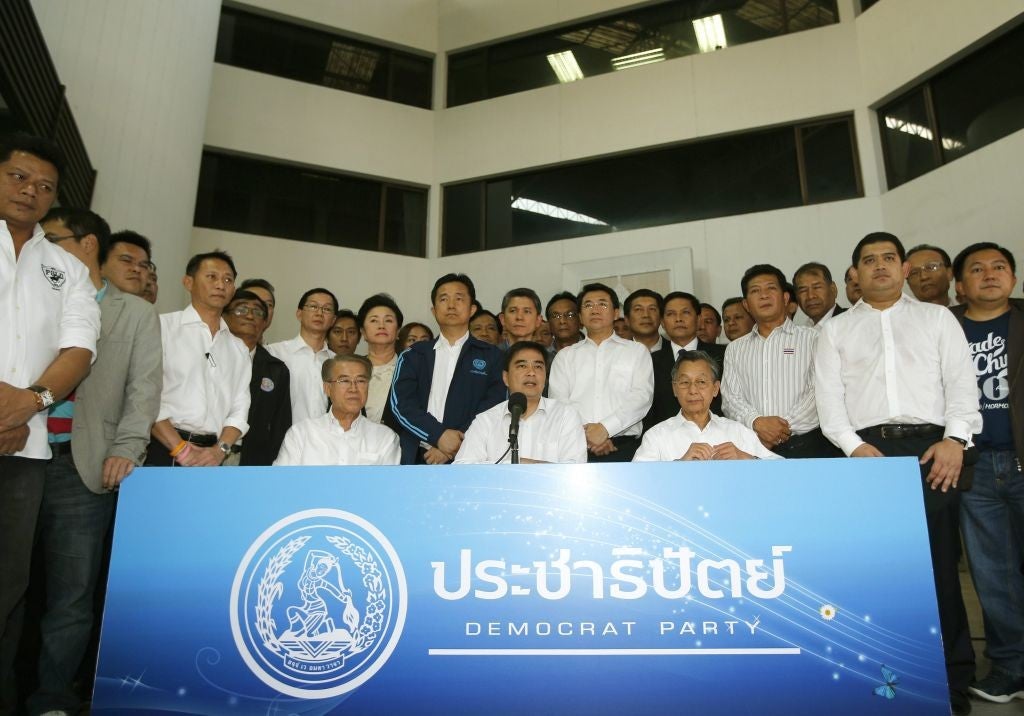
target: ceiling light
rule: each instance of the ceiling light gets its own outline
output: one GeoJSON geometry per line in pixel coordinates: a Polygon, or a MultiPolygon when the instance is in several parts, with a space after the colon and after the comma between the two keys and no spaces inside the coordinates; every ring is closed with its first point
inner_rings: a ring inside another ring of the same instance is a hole
{"type": "MultiPolygon", "coordinates": [[[[934,135],[930,128],[924,126],[913,122],[907,122],[891,116],[885,116],[885,123],[887,128],[892,129],[923,138],[929,141],[933,141],[934,135]]],[[[945,150],[953,150],[965,148],[965,144],[957,139],[949,138],[944,138],[940,141],[945,150]]]]}
{"type": "Polygon", "coordinates": [[[547,60],[555,73],[557,78],[560,83],[567,83],[583,79],[584,75],[577,62],[571,49],[561,52],[547,55],[547,60]]]}
{"type": "Polygon", "coordinates": [[[621,70],[648,64],[664,61],[665,59],[663,48],[660,47],[645,51],[622,56],[611,60],[614,70],[621,70]]]}
{"type": "Polygon", "coordinates": [[[520,197],[513,200],[511,204],[512,208],[530,212],[558,219],[602,226],[608,226],[607,222],[573,211],[545,203],[520,197]]]}
{"type": "Polygon", "coordinates": [[[705,53],[726,47],[727,43],[721,14],[711,16],[692,21],[700,52],[705,53]]]}

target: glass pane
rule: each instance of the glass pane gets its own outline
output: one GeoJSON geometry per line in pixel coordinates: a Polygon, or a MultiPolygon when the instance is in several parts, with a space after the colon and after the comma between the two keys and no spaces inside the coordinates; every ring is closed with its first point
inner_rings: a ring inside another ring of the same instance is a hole
{"type": "Polygon", "coordinates": [[[837,200],[858,195],[854,158],[854,151],[851,135],[851,120],[842,121],[801,128],[805,170],[809,203],[817,203],[837,200]]]}
{"type": "Polygon", "coordinates": [[[887,164],[889,188],[893,188],[936,168],[937,164],[933,141],[934,134],[928,119],[923,88],[919,88],[908,95],[879,110],[879,118],[887,164]]]}
{"type": "Polygon", "coordinates": [[[932,80],[932,90],[944,161],[949,161],[988,144],[1024,127],[1024,26],[1009,33],[932,80]]]}
{"type": "Polygon", "coordinates": [[[839,22],[835,0],[675,0],[608,16],[580,25],[572,25],[449,56],[448,105],[452,106],[615,71],[624,70],[678,57],[719,50],[727,47],[839,22]]]}
{"type": "Polygon", "coordinates": [[[481,228],[483,217],[483,182],[470,182],[463,184],[448,186],[443,189],[443,254],[450,255],[477,251],[483,249],[483,238],[481,228]]]}
{"type": "Polygon", "coordinates": [[[386,190],[387,194],[383,250],[387,252],[415,256],[424,256],[426,239],[427,190],[411,189],[388,186],[386,190]]]}
{"type": "Polygon", "coordinates": [[[432,89],[432,60],[296,24],[230,8],[223,8],[218,33],[215,61],[221,63],[327,87],[429,108],[432,89]]]}

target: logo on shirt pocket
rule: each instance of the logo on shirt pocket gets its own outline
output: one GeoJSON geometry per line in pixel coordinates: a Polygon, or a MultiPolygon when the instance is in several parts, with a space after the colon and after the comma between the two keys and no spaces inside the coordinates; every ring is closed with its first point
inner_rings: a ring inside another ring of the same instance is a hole
{"type": "Polygon", "coordinates": [[[469,372],[472,374],[482,375],[486,375],[487,362],[483,359],[477,358],[472,361],[472,367],[473,369],[469,372]]]}
{"type": "Polygon", "coordinates": [[[54,290],[58,290],[63,286],[66,281],[66,273],[63,271],[56,268],[44,265],[41,265],[41,269],[44,276],[54,290]]]}
{"type": "Polygon", "coordinates": [[[275,385],[273,381],[268,377],[264,377],[261,381],[260,387],[262,391],[266,392],[270,392],[274,390],[275,385]]]}

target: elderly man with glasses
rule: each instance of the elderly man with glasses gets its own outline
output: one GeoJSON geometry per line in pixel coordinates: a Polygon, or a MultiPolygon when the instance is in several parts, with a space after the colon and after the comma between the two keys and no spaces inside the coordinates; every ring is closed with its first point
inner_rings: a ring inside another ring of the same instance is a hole
{"type": "Polygon", "coordinates": [[[327,359],[322,368],[323,393],[331,402],[331,410],[320,416],[297,423],[288,432],[274,466],[307,465],[399,465],[401,456],[398,435],[390,429],[368,419],[361,414],[367,400],[372,364],[363,356],[345,355],[327,359]]]}
{"type": "Polygon", "coordinates": [[[272,355],[281,360],[287,365],[291,378],[291,389],[292,420],[297,423],[303,419],[323,416],[328,407],[327,397],[322,390],[320,372],[324,362],[336,354],[328,347],[326,336],[336,320],[339,304],[334,294],[325,288],[314,288],[305,292],[300,299],[295,315],[300,325],[299,334],[292,339],[271,344],[268,349],[272,355]]]}

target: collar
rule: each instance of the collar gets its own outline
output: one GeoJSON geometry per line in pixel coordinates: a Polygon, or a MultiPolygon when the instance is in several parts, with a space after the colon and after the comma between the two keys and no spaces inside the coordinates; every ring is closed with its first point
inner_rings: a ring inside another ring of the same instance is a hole
{"type": "Polygon", "coordinates": [[[864,312],[871,311],[880,313],[907,306],[911,303],[920,303],[917,299],[905,293],[901,294],[894,304],[885,309],[877,309],[870,305],[862,298],[858,300],[856,304],[851,307],[850,311],[857,311],[864,312]]]}
{"type": "Polygon", "coordinates": [[[286,345],[290,351],[296,353],[308,350],[315,355],[317,355],[325,351],[333,355],[327,346],[326,339],[321,350],[315,350],[306,343],[300,333],[293,338],[285,342],[286,345]]]}
{"type": "Polygon", "coordinates": [[[366,420],[361,413],[353,421],[350,428],[346,430],[341,426],[338,420],[331,410],[328,410],[325,414],[327,422],[335,429],[345,434],[349,434],[361,428],[362,421],[366,420]]]}
{"type": "MultiPolygon", "coordinates": [[[[551,399],[541,396],[540,401],[536,410],[531,416],[543,412],[547,412],[547,410],[550,406],[551,399]]],[[[508,402],[507,400],[500,404],[503,407],[502,412],[502,416],[510,416],[510,412],[508,408],[508,402]]],[[[529,418],[521,418],[525,420],[529,418]]]]}
{"type": "Polygon", "coordinates": [[[670,346],[672,347],[673,355],[678,356],[679,351],[685,350],[690,351],[698,349],[699,343],[699,339],[695,336],[690,342],[683,346],[678,345],[673,341],[669,341],[670,346]]]}
{"type": "MultiPolygon", "coordinates": [[[[688,419],[683,414],[681,409],[675,416],[680,422],[681,426],[691,426],[700,432],[704,432],[696,423],[688,419]]],[[[722,419],[713,412],[709,412],[710,418],[708,425],[703,429],[705,430],[713,424],[718,422],[722,419]]]]}
{"type": "MultiPolygon", "coordinates": [[[[205,326],[205,323],[192,304],[190,303],[182,312],[182,318],[181,323],[182,325],[195,323],[199,323],[205,326]]],[[[218,334],[223,331],[229,331],[226,323],[222,316],[219,319],[219,323],[218,334]]]]}
{"type": "Polygon", "coordinates": [[[109,285],[106,279],[102,279],[103,285],[96,293],[96,299],[97,303],[101,303],[108,292],[109,285]]]}
{"type": "MultiPolygon", "coordinates": [[[[45,232],[39,223],[37,223],[31,237],[22,247],[22,253],[26,249],[39,243],[42,241],[46,241],[45,236],[45,232]]],[[[13,237],[8,227],[6,220],[0,220],[0,227],[2,227],[2,235],[10,241],[13,252],[13,237]]]]}
{"type": "Polygon", "coordinates": [[[467,328],[467,332],[453,344],[451,344],[444,338],[443,334],[438,336],[438,337],[435,341],[433,348],[434,351],[440,351],[446,349],[454,351],[454,350],[462,348],[471,336],[467,328]]]}
{"type": "Polygon", "coordinates": [[[755,336],[755,339],[767,340],[777,332],[788,334],[793,334],[795,330],[793,322],[788,316],[784,321],[784,323],[772,330],[772,331],[767,338],[761,335],[756,325],[754,329],[746,335],[755,336]]]}

